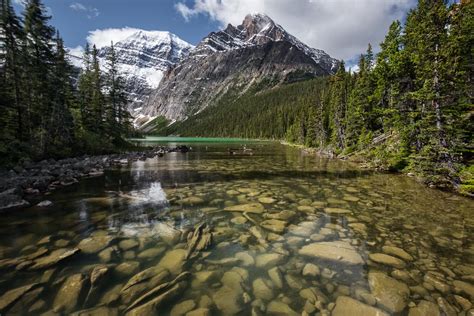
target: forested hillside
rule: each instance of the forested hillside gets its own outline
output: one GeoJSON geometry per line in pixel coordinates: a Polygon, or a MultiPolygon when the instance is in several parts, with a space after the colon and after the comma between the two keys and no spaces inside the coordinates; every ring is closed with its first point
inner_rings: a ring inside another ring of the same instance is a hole
{"type": "Polygon", "coordinates": [[[96,48],[87,49],[84,58],[85,66],[78,83],[74,84],[73,68],[69,63],[63,43],[58,31],[49,25],[50,18],[40,0],[27,0],[22,17],[16,15],[10,0],[0,0],[0,165],[16,163],[21,159],[55,158],[86,153],[96,153],[110,151],[123,142],[122,135],[128,133],[130,128],[128,112],[124,111],[126,100],[123,91],[123,81],[117,71],[116,63],[117,59],[113,48],[109,51],[107,70],[102,70],[99,66],[96,48]]]}
{"type": "Polygon", "coordinates": [[[381,168],[411,172],[423,177],[426,182],[443,187],[461,184],[460,191],[474,193],[473,140],[474,50],[474,2],[467,1],[447,7],[443,1],[430,1],[420,0],[418,7],[409,13],[404,28],[399,21],[393,22],[381,46],[381,52],[374,57],[370,44],[366,53],[360,56],[358,71],[354,73],[345,72],[344,63],[334,77],[298,83],[262,91],[249,91],[242,96],[236,91],[230,91],[215,104],[195,116],[160,131],[161,133],[200,136],[225,136],[255,138],[286,139],[291,142],[331,151],[341,156],[350,156],[362,158],[381,168]]]}

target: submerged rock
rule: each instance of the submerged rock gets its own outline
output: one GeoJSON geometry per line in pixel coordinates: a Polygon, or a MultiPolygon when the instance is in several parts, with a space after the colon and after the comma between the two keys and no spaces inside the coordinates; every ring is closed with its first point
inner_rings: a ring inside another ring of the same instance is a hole
{"type": "Polygon", "coordinates": [[[212,241],[212,234],[210,229],[205,223],[201,223],[203,224],[198,225],[194,231],[188,235],[187,248],[186,259],[197,256],[199,252],[206,249],[211,245],[212,241]]]}
{"type": "Polygon", "coordinates": [[[407,285],[401,282],[396,280],[381,272],[369,272],[368,279],[369,285],[372,293],[376,299],[378,304],[391,313],[399,313],[403,311],[407,305],[410,291],[407,285]]]}
{"type": "Polygon", "coordinates": [[[270,282],[261,278],[255,279],[252,284],[253,292],[253,293],[255,297],[266,301],[270,301],[274,296],[273,290],[270,282]]]}
{"type": "Polygon", "coordinates": [[[364,264],[364,260],[356,250],[356,249],[347,242],[343,241],[335,241],[331,242],[322,242],[314,243],[307,245],[303,247],[299,250],[299,254],[305,256],[326,260],[337,262],[349,265],[355,265],[364,264]]]}
{"type": "Polygon", "coordinates": [[[117,257],[118,257],[119,252],[115,245],[111,247],[109,247],[101,251],[98,255],[99,258],[101,263],[108,263],[115,259],[117,257]]]}
{"type": "Polygon", "coordinates": [[[454,281],[453,282],[453,286],[457,289],[462,293],[464,293],[470,296],[471,300],[474,300],[474,285],[473,285],[469,283],[457,280],[456,280],[454,281]]]}
{"type": "Polygon", "coordinates": [[[115,273],[120,277],[127,277],[132,275],[138,273],[140,267],[140,263],[136,261],[127,261],[129,262],[124,262],[115,267],[115,273]]]}
{"type": "Polygon", "coordinates": [[[309,263],[304,266],[302,273],[303,276],[315,277],[321,274],[319,267],[313,264],[309,263]]]}
{"type": "Polygon", "coordinates": [[[243,296],[242,298],[243,293],[242,289],[226,286],[222,286],[218,291],[214,293],[213,297],[213,301],[215,302],[217,308],[221,311],[223,315],[233,315],[237,314],[243,310],[243,296]]]}
{"type": "Polygon", "coordinates": [[[109,267],[103,265],[99,265],[94,268],[91,273],[90,280],[90,288],[85,300],[85,306],[92,306],[97,301],[100,289],[106,285],[105,279],[106,279],[110,272],[109,267]]]}
{"type": "Polygon", "coordinates": [[[57,294],[53,304],[53,308],[55,312],[65,313],[68,314],[74,311],[79,306],[81,295],[85,287],[87,279],[81,274],[76,274],[67,278],[64,283],[61,287],[57,294]]]}
{"type": "Polygon", "coordinates": [[[73,314],[75,316],[118,316],[120,311],[116,308],[102,307],[98,307],[96,308],[91,308],[86,310],[82,310],[78,312],[73,314]]]}
{"type": "Polygon", "coordinates": [[[352,298],[345,296],[339,296],[336,301],[335,307],[332,312],[331,316],[389,316],[389,314],[379,309],[365,304],[352,298]]]}
{"type": "Polygon", "coordinates": [[[183,249],[176,249],[168,252],[163,257],[158,264],[158,268],[159,267],[166,269],[175,275],[179,274],[182,270],[186,259],[187,253],[187,251],[183,249]]]}
{"type": "Polygon", "coordinates": [[[132,277],[120,291],[122,302],[128,305],[131,302],[148,290],[158,285],[163,283],[170,275],[168,271],[164,269],[156,267],[152,267],[141,272],[132,277]]]}
{"type": "Polygon", "coordinates": [[[242,263],[242,265],[247,267],[255,264],[255,260],[252,255],[251,255],[247,252],[243,251],[235,254],[235,258],[239,259],[242,263]]]}
{"type": "Polygon", "coordinates": [[[275,266],[280,264],[284,261],[285,257],[283,255],[275,253],[268,253],[266,254],[258,255],[256,258],[256,267],[259,268],[263,268],[263,269],[275,266]]]}
{"type": "Polygon", "coordinates": [[[158,247],[154,248],[150,248],[143,251],[139,253],[137,257],[140,259],[151,259],[159,257],[166,249],[165,247],[158,247]]]}
{"type": "Polygon", "coordinates": [[[401,269],[405,268],[406,264],[405,262],[400,259],[393,257],[392,256],[380,253],[375,253],[373,254],[369,254],[369,259],[377,263],[378,263],[394,267],[400,269],[401,269]]]}
{"type": "Polygon", "coordinates": [[[35,283],[24,286],[8,291],[0,297],[0,313],[4,313],[18,301],[22,296],[38,287],[40,284],[38,283],[35,283]]]}
{"type": "Polygon", "coordinates": [[[187,205],[191,206],[203,204],[205,201],[201,198],[196,196],[192,196],[190,197],[184,198],[178,201],[179,203],[183,205],[187,205]]]}
{"type": "Polygon", "coordinates": [[[291,219],[295,216],[296,216],[296,212],[289,210],[285,210],[277,213],[266,213],[264,216],[265,218],[270,219],[275,219],[280,220],[287,221],[291,219]]]}
{"type": "Polygon", "coordinates": [[[167,223],[160,222],[155,224],[153,228],[152,233],[158,236],[167,244],[172,246],[179,242],[181,238],[181,231],[177,230],[167,223]]]}
{"type": "Polygon", "coordinates": [[[233,268],[232,270],[225,272],[221,280],[223,286],[216,291],[213,295],[213,300],[215,303],[218,310],[222,312],[223,315],[234,315],[240,313],[244,308],[243,304],[245,299],[243,298],[244,292],[244,284],[248,278],[248,273],[246,270],[239,268],[233,268]]]}
{"type": "Polygon", "coordinates": [[[173,280],[157,286],[140,297],[127,307],[125,311],[127,315],[133,316],[146,315],[152,315],[157,313],[160,306],[165,302],[174,298],[182,292],[186,287],[186,279],[190,276],[189,272],[184,272],[179,275],[173,280]]]}
{"type": "Polygon", "coordinates": [[[395,256],[402,259],[406,261],[413,261],[413,257],[404,250],[400,248],[392,246],[383,246],[382,249],[383,252],[387,254],[395,256]]]}
{"type": "Polygon", "coordinates": [[[283,287],[283,280],[281,272],[279,268],[277,267],[275,267],[268,270],[268,274],[273,283],[273,285],[277,288],[282,289],[283,287]]]}
{"type": "Polygon", "coordinates": [[[35,260],[33,265],[28,269],[33,270],[45,269],[55,265],[73,256],[79,252],[80,250],[76,248],[71,249],[67,249],[65,248],[63,249],[59,249],[54,251],[50,254],[47,256],[41,257],[35,260]]]}
{"type": "Polygon", "coordinates": [[[260,223],[261,227],[262,227],[275,233],[279,233],[280,234],[284,232],[287,224],[285,221],[283,221],[275,219],[269,219],[271,220],[266,220],[260,223]]]}
{"type": "Polygon", "coordinates": [[[238,225],[242,225],[246,223],[247,222],[249,221],[244,217],[242,216],[238,216],[232,219],[231,220],[232,223],[238,225]]]}
{"type": "Polygon", "coordinates": [[[119,242],[119,248],[124,251],[127,251],[134,248],[138,247],[139,245],[138,241],[137,241],[133,239],[127,239],[119,242]]]}
{"type": "Polygon", "coordinates": [[[186,316],[210,316],[211,314],[210,310],[207,308],[199,308],[194,310],[193,310],[187,313],[186,312],[186,316]]]}
{"type": "Polygon", "coordinates": [[[81,241],[77,247],[84,253],[87,254],[95,254],[108,247],[114,239],[113,237],[105,235],[104,236],[100,235],[98,236],[94,236],[86,238],[81,241]]]}
{"type": "Polygon", "coordinates": [[[432,316],[441,316],[438,306],[434,303],[424,300],[422,300],[416,307],[410,308],[408,315],[409,316],[423,316],[427,315],[432,316]]]}
{"type": "Polygon", "coordinates": [[[171,309],[170,316],[183,316],[185,315],[196,307],[196,303],[192,300],[187,300],[177,304],[171,309]]]}
{"type": "Polygon", "coordinates": [[[262,197],[258,199],[259,202],[265,204],[272,204],[276,202],[277,201],[273,198],[269,197],[262,197]]]}
{"type": "Polygon", "coordinates": [[[299,314],[292,309],[289,305],[279,301],[271,301],[267,307],[267,314],[269,315],[282,316],[298,316],[299,314]]]}
{"type": "Polygon", "coordinates": [[[328,208],[324,208],[325,213],[332,215],[333,214],[339,215],[342,214],[351,214],[352,212],[350,210],[341,208],[327,207],[328,208]]]}
{"type": "Polygon", "coordinates": [[[246,204],[242,204],[233,206],[231,206],[224,208],[225,211],[236,212],[237,212],[258,213],[256,214],[263,213],[265,210],[263,204],[259,203],[250,203],[246,204]]]}

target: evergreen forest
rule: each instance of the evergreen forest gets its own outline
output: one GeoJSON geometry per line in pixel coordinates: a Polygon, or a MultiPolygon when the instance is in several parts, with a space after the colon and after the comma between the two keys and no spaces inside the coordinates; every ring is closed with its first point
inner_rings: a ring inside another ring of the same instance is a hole
{"type": "Polygon", "coordinates": [[[83,59],[84,68],[79,75],[70,62],[59,31],[50,25],[45,6],[38,0],[27,0],[22,16],[17,16],[10,0],[0,0],[0,165],[14,164],[24,159],[37,160],[47,158],[59,158],[88,153],[93,154],[109,152],[126,145],[123,137],[131,132],[130,116],[124,108],[128,101],[124,91],[123,80],[119,73],[116,64],[117,58],[113,45],[107,57],[107,65],[99,65],[97,47],[86,47],[83,59]]]}

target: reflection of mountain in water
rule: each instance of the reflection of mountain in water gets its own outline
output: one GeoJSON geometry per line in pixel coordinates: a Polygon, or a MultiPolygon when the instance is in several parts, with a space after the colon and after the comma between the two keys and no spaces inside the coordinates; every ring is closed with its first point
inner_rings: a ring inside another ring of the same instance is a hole
{"type": "Polygon", "coordinates": [[[168,201],[166,197],[166,194],[163,189],[160,182],[153,182],[148,189],[138,190],[127,193],[121,193],[120,195],[126,198],[128,198],[132,201],[139,203],[150,202],[148,203],[159,204],[160,206],[164,206],[168,205],[168,201]]]}
{"type": "Polygon", "coordinates": [[[118,195],[127,205],[126,209],[122,212],[111,215],[108,220],[108,224],[109,230],[119,231],[128,236],[133,236],[149,234],[151,228],[156,220],[155,214],[165,209],[170,205],[160,182],[152,182],[148,189],[135,190],[128,192],[119,191],[118,195]],[[150,210],[156,211],[151,213],[150,210]]]}

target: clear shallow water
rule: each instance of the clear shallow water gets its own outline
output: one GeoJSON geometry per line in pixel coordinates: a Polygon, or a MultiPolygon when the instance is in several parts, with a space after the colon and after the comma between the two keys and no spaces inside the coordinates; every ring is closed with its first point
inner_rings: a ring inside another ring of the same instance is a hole
{"type": "Polygon", "coordinates": [[[283,314],[360,315],[369,315],[374,312],[407,315],[412,307],[424,316],[445,309],[445,314],[466,315],[474,298],[473,201],[458,196],[426,188],[404,176],[366,171],[344,162],[307,155],[297,149],[266,142],[240,142],[190,142],[191,153],[167,153],[164,157],[135,162],[119,169],[107,171],[103,177],[83,181],[48,196],[55,206],[47,209],[33,208],[3,215],[0,225],[0,314],[72,313],[82,311],[82,315],[126,314],[141,315],[156,313],[178,315],[195,310],[197,315],[262,314],[283,314]]]}

